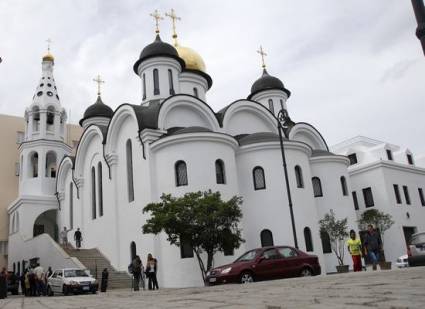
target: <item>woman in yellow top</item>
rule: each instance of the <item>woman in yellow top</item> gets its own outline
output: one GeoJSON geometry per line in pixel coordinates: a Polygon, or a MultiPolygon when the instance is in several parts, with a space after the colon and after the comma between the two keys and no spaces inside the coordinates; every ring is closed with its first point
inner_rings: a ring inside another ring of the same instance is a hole
{"type": "Polygon", "coordinates": [[[354,230],[350,230],[350,238],[347,242],[348,250],[352,257],[353,263],[353,268],[354,272],[360,271],[362,270],[362,266],[361,257],[362,247],[361,240],[357,238],[356,239],[356,234],[354,230]]]}

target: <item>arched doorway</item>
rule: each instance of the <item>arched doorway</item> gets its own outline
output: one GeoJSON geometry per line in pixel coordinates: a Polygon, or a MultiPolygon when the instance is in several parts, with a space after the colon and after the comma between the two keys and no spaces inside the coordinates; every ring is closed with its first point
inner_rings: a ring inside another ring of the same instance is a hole
{"type": "Polygon", "coordinates": [[[134,241],[132,241],[130,245],[130,253],[131,261],[133,261],[137,254],[136,251],[136,245],[134,241]]]}
{"type": "Polygon", "coordinates": [[[260,236],[261,242],[261,246],[263,247],[272,246],[274,245],[273,236],[271,231],[267,229],[263,229],[265,230],[262,230],[260,236]]]}
{"type": "Polygon", "coordinates": [[[48,210],[39,215],[35,221],[33,228],[33,237],[35,237],[41,234],[46,233],[50,235],[55,241],[58,241],[58,227],[56,222],[57,216],[57,210],[48,210]]]}

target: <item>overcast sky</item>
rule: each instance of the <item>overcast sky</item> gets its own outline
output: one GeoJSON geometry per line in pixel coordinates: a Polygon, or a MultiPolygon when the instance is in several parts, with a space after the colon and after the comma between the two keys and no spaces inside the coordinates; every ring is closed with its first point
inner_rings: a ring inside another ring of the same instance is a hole
{"type": "MultiPolygon", "coordinates": [[[[280,78],[292,93],[287,105],[292,120],[310,122],[320,131],[330,145],[358,135],[363,135],[410,148],[416,154],[425,154],[425,111],[425,60],[418,41],[414,35],[416,25],[410,1],[390,0],[289,0],[235,1],[215,0],[211,1],[73,0],[0,0],[0,56],[4,59],[0,66],[0,113],[23,116],[25,108],[30,104],[41,73],[41,58],[46,51],[46,38],[53,39],[52,52],[55,57],[55,77],[62,105],[71,113],[71,122],[77,123],[87,106],[96,101],[96,85],[92,80],[99,72],[106,82],[103,88],[103,100],[114,109],[123,102],[137,104],[141,103],[141,81],[134,73],[132,67],[143,47],[154,40],[154,21],[149,15],[156,8],[162,13],[173,8],[182,19],[177,26],[180,44],[194,49],[201,54],[214,83],[207,96],[208,103],[217,111],[235,100],[248,97],[252,83],[261,75],[260,59],[256,51],[261,43],[268,54],[266,61],[269,73],[280,78]]],[[[171,22],[167,17],[160,25],[162,39],[171,43],[171,22]]]]}

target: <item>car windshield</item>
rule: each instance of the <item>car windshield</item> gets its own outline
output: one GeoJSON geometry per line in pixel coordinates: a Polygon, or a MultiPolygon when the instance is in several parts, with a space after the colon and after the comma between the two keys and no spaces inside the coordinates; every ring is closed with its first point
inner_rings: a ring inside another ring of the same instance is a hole
{"type": "Polygon", "coordinates": [[[72,270],[64,270],[64,277],[88,277],[88,275],[85,270],[74,269],[72,270]]]}
{"type": "Polygon", "coordinates": [[[241,256],[236,260],[234,261],[236,262],[245,261],[249,261],[253,260],[256,256],[257,255],[257,251],[256,250],[252,250],[247,252],[241,256]]]}

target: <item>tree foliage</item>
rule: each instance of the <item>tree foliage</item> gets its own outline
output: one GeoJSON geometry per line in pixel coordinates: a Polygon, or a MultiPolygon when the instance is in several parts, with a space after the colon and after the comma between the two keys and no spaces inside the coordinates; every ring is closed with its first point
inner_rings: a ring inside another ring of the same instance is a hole
{"type": "MultiPolygon", "coordinates": [[[[358,219],[358,221],[359,225],[362,230],[366,230],[368,225],[373,225],[381,234],[382,237],[384,234],[394,223],[392,216],[376,209],[370,209],[365,211],[361,214],[359,221],[358,219]]],[[[383,236],[382,238],[381,236],[382,240],[383,242],[383,236]]]]}
{"type": "Polygon", "coordinates": [[[210,190],[205,192],[195,192],[187,193],[182,197],[174,197],[170,194],[162,194],[160,203],[150,203],[144,207],[143,212],[148,212],[152,215],[143,226],[143,233],[159,234],[164,231],[167,236],[167,239],[172,245],[181,246],[181,240],[183,240],[191,245],[198,261],[204,281],[206,273],[213,265],[213,257],[218,251],[233,250],[239,247],[243,240],[238,225],[242,217],[242,212],[240,207],[243,198],[236,196],[227,201],[222,200],[220,192],[213,192],[210,190]],[[205,264],[200,254],[205,252],[207,256],[207,263],[205,264]]]}
{"type": "Polygon", "coordinates": [[[348,219],[346,218],[339,220],[337,219],[333,210],[331,208],[330,213],[325,214],[323,219],[319,220],[319,224],[321,233],[326,232],[329,236],[330,241],[332,250],[336,256],[338,261],[339,265],[344,265],[345,245],[345,240],[348,236],[348,227],[347,223],[348,219]]]}

